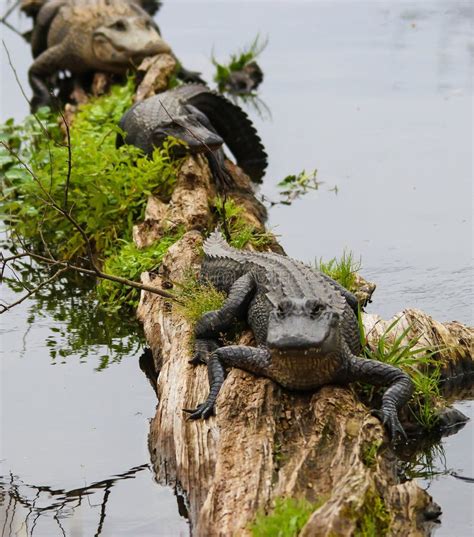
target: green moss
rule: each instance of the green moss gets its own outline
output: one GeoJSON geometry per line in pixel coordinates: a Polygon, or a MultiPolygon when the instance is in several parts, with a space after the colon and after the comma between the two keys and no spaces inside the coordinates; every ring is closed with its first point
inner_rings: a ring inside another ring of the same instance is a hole
{"type": "Polygon", "coordinates": [[[176,297],[180,300],[180,304],[175,305],[177,309],[190,323],[195,324],[198,319],[205,313],[209,311],[220,309],[222,306],[226,297],[225,294],[219,291],[209,283],[204,283],[199,281],[194,274],[188,273],[183,282],[176,284],[175,289],[176,297]]]}
{"type": "MultiPolygon", "coordinates": [[[[105,260],[103,272],[135,281],[139,281],[142,272],[155,270],[160,264],[169,247],[183,236],[184,230],[180,229],[172,233],[164,236],[158,241],[146,248],[140,249],[132,242],[121,240],[117,243],[121,246],[105,260]]],[[[136,308],[139,300],[140,291],[108,280],[100,280],[97,287],[97,296],[102,305],[106,306],[108,310],[117,310],[125,306],[136,308]]]]}
{"type": "Polygon", "coordinates": [[[340,259],[334,258],[326,262],[321,260],[314,262],[317,269],[326,274],[339,283],[345,288],[351,291],[355,291],[355,279],[356,273],[361,269],[361,263],[360,258],[357,262],[351,252],[344,251],[340,259]]]}
{"type": "Polygon", "coordinates": [[[218,197],[214,201],[213,205],[217,215],[219,222],[223,225],[225,219],[230,236],[230,245],[239,249],[249,246],[258,251],[263,249],[274,242],[274,236],[270,233],[255,229],[255,227],[248,223],[244,216],[245,211],[243,207],[238,205],[232,198],[228,198],[224,203],[222,198],[218,197]]]}
{"type": "Polygon", "coordinates": [[[258,514],[250,529],[253,537],[296,537],[308,520],[313,512],[323,504],[319,503],[314,504],[304,499],[284,498],[277,498],[273,509],[270,514],[258,514]]]}
{"type": "Polygon", "coordinates": [[[387,535],[390,527],[391,518],[388,512],[383,498],[377,493],[373,491],[369,491],[366,495],[362,508],[357,513],[357,526],[354,535],[356,537],[383,537],[387,535]]]}

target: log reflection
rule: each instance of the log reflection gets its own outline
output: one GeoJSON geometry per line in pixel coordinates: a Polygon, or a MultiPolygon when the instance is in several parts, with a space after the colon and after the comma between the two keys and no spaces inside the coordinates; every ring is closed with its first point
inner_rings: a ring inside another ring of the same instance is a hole
{"type": "Polygon", "coordinates": [[[42,517],[47,517],[56,523],[58,530],[57,535],[66,537],[67,533],[63,525],[63,521],[74,516],[76,509],[82,505],[84,499],[87,499],[90,508],[100,507],[96,530],[93,537],[99,537],[102,533],[107,512],[107,505],[114,486],[120,481],[128,479],[134,479],[138,473],[149,468],[148,463],[131,468],[127,471],[113,476],[107,479],[95,482],[87,486],[69,490],[57,489],[44,485],[34,485],[27,483],[12,473],[8,476],[0,476],[0,520],[4,519],[0,526],[2,530],[1,537],[34,536],[36,528],[42,517]],[[91,499],[98,494],[102,496],[98,504],[91,503],[91,499]]]}

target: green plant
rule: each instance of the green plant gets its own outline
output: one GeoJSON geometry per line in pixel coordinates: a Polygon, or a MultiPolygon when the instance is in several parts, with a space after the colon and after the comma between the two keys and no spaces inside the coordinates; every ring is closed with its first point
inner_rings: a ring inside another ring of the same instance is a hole
{"type": "MultiPolygon", "coordinates": [[[[165,235],[147,248],[139,249],[132,241],[118,240],[119,248],[110,255],[105,261],[103,269],[105,273],[129,279],[134,281],[138,281],[142,272],[155,270],[160,264],[169,247],[183,236],[185,230],[180,228],[169,234],[165,235]]],[[[110,311],[116,311],[125,306],[135,308],[138,303],[140,293],[138,289],[132,288],[107,280],[100,280],[97,286],[97,295],[100,302],[110,311]]]]}
{"type": "Polygon", "coordinates": [[[284,205],[291,205],[293,201],[305,195],[312,190],[318,190],[321,184],[317,179],[317,171],[316,169],[308,173],[304,170],[298,174],[293,174],[287,176],[276,185],[280,188],[280,196],[282,199],[277,203],[284,205]]]}
{"type": "Polygon", "coordinates": [[[374,346],[369,345],[366,336],[360,313],[358,319],[360,336],[364,354],[367,358],[377,360],[401,368],[411,377],[415,387],[415,391],[409,407],[418,423],[430,431],[437,423],[436,402],[441,399],[439,388],[440,372],[438,362],[432,357],[442,349],[435,347],[418,345],[421,337],[407,338],[413,328],[407,327],[397,336],[394,331],[401,318],[395,319],[386,329],[374,346]]]}
{"type": "Polygon", "coordinates": [[[218,219],[222,224],[226,223],[230,236],[230,245],[239,249],[249,246],[256,250],[261,250],[273,242],[273,237],[270,233],[263,231],[259,231],[244,219],[244,208],[240,206],[231,198],[227,198],[225,202],[221,197],[216,197],[213,203],[218,219]]]}
{"type": "Polygon", "coordinates": [[[322,502],[312,503],[305,499],[285,498],[277,498],[273,509],[270,514],[259,513],[250,528],[253,537],[296,537],[308,520],[312,513],[322,505],[322,502]]]}
{"type": "Polygon", "coordinates": [[[357,526],[354,535],[357,537],[383,537],[388,534],[391,518],[388,512],[383,498],[375,491],[369,490],[366,494],[362,508],[357,513],[357,526]]]}
{"type": "Polygon", "coordinates": [[[315,265],[317,269],[326,274],[339,283],[345,288],[351,291],[355,290],[356,273],[361,269],[361,260],[355,260],[352,252],[344,251],[340,259],[334,258],[326,262],[321,259],[319,261],[315,261],[315,265]]]}
{"type": "Polygon", "coordinates": [[[84,230],[96,253],[105,256],[115,251],[118,239],[130,240],[133,223],[142,216],[148,194],[153,193],[166,197],[171,193],[176,177],[176,169],[179,164],[171,159],[170,152],[176,141],[168,140],[161,149],[156,149],[152,159],[145,158],[138,148],[126,144],[116,150],[115,140],[119,131],[117,123],[123,113],[130,105],[133,92],[133,81],[124,86],[114,86],[109,94],[94,99],[79,108],[69,129],[71,156],[71,164],[69,168],[69,150],[66,143],[59,137],[57,128],[48,114],[48,136],[44,135],[44,130],[35,124],[35,118],[29,117],[24,123],[13,128],[13,123],[8,123],[8,132],[3,131],[3,141],[27,163],[32,173],[25,172],[24,166],[18,174],[18,161],[4,146],[0,156],[5,178],[3,184],[2,211],[5,218],[25,240],[37,250],[41,250],[45,241],[53,254],[66,259],[83,257],[86,251],[86,246],[80,232],[62,215],[47,202],[49,194],[59,206],[64,206],[67,183],[68,208],[74,218],[84,230]]]}
{"type": "Polygon", "coordinates": [[[376,464],[376,460],[378,451],[381,445],[381,441],[374,441],[369,444],[365,446],[362,451],[362,460],[365,465],[369,468],[374,468],[376,464]]]}
{"type": "Polygon", "coordinates": [[[255,39],[247,46],[235,54],[231,54],[229,62],[226,64],[220,64],[212,55],[212,62],[216,68],[216,72],[214,76],[214,80],[218,85],[220,92],[224,89],[227,82],[230,76],[233,72],[240,71],[247,65],[256,59],[261,54],[268,44],[268,39],[262,40],[260,39],[260,35],[257,35],[255,39]]]}
{"type": "Polygon", "coordinates": [[[220,309],[225,301],[225,294],[219,291],[212,284],[199,281],[197,277],[192,272],[188,272],[182,282],[175,284],[176,296],[180,302],[175,306],[178,310],[189,322],[193,324],[205,313],[209,311],[220,309]]]}

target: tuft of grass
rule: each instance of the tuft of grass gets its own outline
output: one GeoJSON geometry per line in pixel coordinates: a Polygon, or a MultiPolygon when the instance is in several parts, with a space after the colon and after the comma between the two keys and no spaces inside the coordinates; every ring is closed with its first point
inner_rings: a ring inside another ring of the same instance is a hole
{"type": "Polygon", "coordinates": [[[253,61],[261,54],[268,44],[268,39],[261,40],[260,35],[257,35],[252,42],[237,53],[231,54],[229,62],[226,64],[221,64],[212,56],[211,61],[216,68],[216,72],[214,76],[214,80],[218,85],[219,91],[223,91],[232,73],[242,70],[247,65],[253,61]]]}
{"type": "MultiPolygon", "coordinates": [[[[131,241],[118,240],[120,247],[106,259],[103,268],[104,272],[138,282],[141,274],[146,271],[153,271],[159,266],[165,254],[172,245],[184,235],[184,229],[179,229],[174,232],[164,236],[158,241],[148,247],[140,249],[131,241]]],[[[136,308],[140,295],[140,291],[108,280],[100,280],[97,286],[97,296],[100,303],[109,311],[117,311],[124,307],[136,308]]]]}
{"type": "Polygon", "coordinates": [[[220,197],[216,197],[213,203],[219,222],[223,223],[225,217],[231,238],[230,245],[238,249],[249,246],[258,251],[273,243],[274,237],[270,233],[258,230],[244,219],[244,208],[240,206],[231,198],[227,198],[224,206],[224,200],[220,197]]]}
{"type": "Polygon", "coordinates": [[[200,281],[192,272],[185,275],[184,281],[175,285],[176,292],[176,296],[182,303],[174,305],[177,309],[188,321],[194,325],[203,314],[209,311],[220,309],[224,302],[226,297],[225,293],[217,290],[212,284],[200,281]]]}
{"type": "Polygon", "coordinates": [[[258,514],[255,520],[249,528],[253,537],[296,537],[308,520],[313,512],[321,506],[323,502],[314,504],[305,499],[285,498],[276,498],[274,508],[270,514],[266,515],[262,513],[258,514]]]}
{"type": "Polygon", "coordinates": [[[353,253],[349,251],[344,251],[340,259],[334,258],[325,262],[321,258],[319,261],[315,261],[315,265],[316,269],[326,274],[339,283],[345,288],[350,291],[355,291],[355,275],[361,268],[361,260],[355,260],[353,253]]]}
{"type": "MultiPolygon", "coordinates": [[[[171,159],[170,151],[177,141],[167,141],[162,149],[156,149],[152,159],[146,158],[138,148],[128,145],[116,149],[115,142],[119,129],[116,123],[132,103],[133,81],[129,80],[125,86],[114,86],[109,94],[94,99],[79,108],[70,127],[71,151],[71,173],[69,183],[68,205],[74,218],[83,227],[97,254],[108,255],[116,250],[118,239],[130,240],[133,223],[143,216],[147,195],[154,193],[163,197],[169,196],[175,183],[178,163],[171,159]]],[[[43,237],[53,254],[66,259],[79,258],[85,255],[86,250],[83,238],[70,222],[45,202],[45,191],[49,193],[59,205],[63,207],[69,157],[66,143],[58,128],[55,116],[46,109],[41,112],[48,136],[31,115],[21,124],[15,126],[10,119],[1,130],[2,140],[27,163],[35,177],[28,173],[3,146],[0,155],[0,172],[5,172],[0,206],[5,219],[25,241],[39,251],[43,249],[43,237]]]]}
{"type": "Polygon", "coordinates": [[[406,339],[413,328],[409,327],[402,331],[397,337],[393,337],[392,332],[400,321],[400,317],[394,320],[380,337],[375,348],[371,347],[367,341],[361,315],[359,314],[358,319],[360,336],[364,354],[367,358],[372,359],[392,365],[401,369],[409,375],[415,385],[415,391],[409,406],[410,410],[418,423],[427,430],[434,429],[438,420],[435,403],[441,399],[439,387],[440,375],[439,365],[432,357],[441,350],[437,347],[425,346],[417,346],[420,337],[406,339]]]}
{"type": "Polygon", "coordinates": [[[364,500],[364,504],[358,514],[357,525],[354,535],[356,537],[383,537],[387,535],[390,527],[391,518],[388,512],[383,498],[377,493],[373,491],[368,491],[364,500]]]}

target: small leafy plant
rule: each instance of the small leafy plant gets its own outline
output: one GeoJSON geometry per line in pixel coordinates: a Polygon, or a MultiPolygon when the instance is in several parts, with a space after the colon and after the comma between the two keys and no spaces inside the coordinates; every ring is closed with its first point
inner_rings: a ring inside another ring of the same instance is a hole
{"type": "Polygon", "coordinates": [[[291,205],[295,200],[300,198],[305,195],[310,191],[317,191],[322,183],[317,180],[317,171],[316,169],[308,173],[304,170],[298,174],[294,175],[288,175],[276,185],[280,188],[280,196],[281,198],[278,204],[287,205],[291,205]]]}
{"type": "Polygon", "coordinates": [[[212,55],[212,62],[216,68],[216,72],[214,76],[214,80],[218,85],[219,91],[224,91],[231,75],[236,72],[241,71],[258,57],[265,49],[268,43],[268,39],[262,40],[258,34],[255,39],[247,46],[237,53],[231,54],[229,62],[226,64],[220,64],[212,55]]]}
{"type": "MultiPolygon", "coordinates": [[[[120,247],[105,260],[104,267],[104,272],[135,281],[139,281],[140,276],[143,272],[152,271],[158,267],[169,248],[173,244],[183,236],[185,229],[178,229],[172,233],[166,234],[156,242],[146,248],[140,249],[131,241],[118,240],[120,247]]],[[[125,306],[135,309],[138,304],[140,293],[138,289],[132,288],[107,280],[100,280],[97,286],[97,295],[100,302],[110,311],[116,311],[125,306]]]]}
{"type": "Polygon", "coordinates": [[[387,328],[377,342],[376,346],[369,345],[363,324],[361,315],[359,313],[359,329],[364,355],[368,358],[390,364],[403,370],[409,375],[415,385],[415,392],[409,406],[414,417],[418,423],[428,430],[433,429],[437,422],[436,404],[441,398],[439,387],[440,376],[439,363],[432,357],[442,349],[429,346],[418,346],[420,336],[409,339],[408,336],[413,328],[407,327],[397,337],[393,333],[401,318],[395,319],[387,328]]]}
{"type": "Polygon", "coordinates": [[[274,238],[270,233],[258,230],[244,219],[244,208],[240,206],[231,198],[227,198],[226,202],[220,197],[216,197],[213,204],[220,224],[224,224],[224,220],[230,235],[230,245],[236,248],[241,249],[246,246],[250,246],[256,250],[261,250],[273,242],[274,238]]]}

